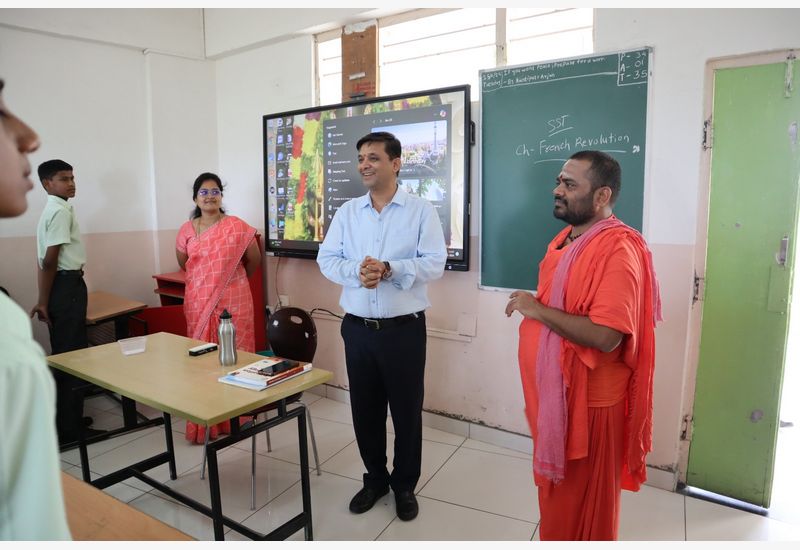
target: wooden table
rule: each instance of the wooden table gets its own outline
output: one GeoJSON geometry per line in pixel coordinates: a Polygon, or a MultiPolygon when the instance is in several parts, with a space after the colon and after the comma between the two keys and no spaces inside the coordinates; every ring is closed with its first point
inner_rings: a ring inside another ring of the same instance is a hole
{"type": "MultiPolygon", "coordinates": [[[[217,355],[212,353],[194,357],[188,356],[188,349],[204,342],[162,332],[146,336],[146,352],[124,357],[117,342],[47,357],[50,366],[162,411],[167,451],[92,481],[86,445],[103,437],[85,440],[82,433],[78,439],[84,480],[102,489],[131,477],[135,477],[213,519],[216,540],[224,540],[223,524],[250,538],[264,540],[281,540],[304,527],[307,541],[312,539],[310,492],[306,431],[305,407],[302,403],[288,411],[285,399],[332,379],[332,373],[317,368],[260,392],[219,383],[217,379],[232,368],[220,368],[217,355]],[[292,419],[297,419],[301,465],[301,481],[304,511],[267,535],[256,532],[222,515],[217,458],[217,452],[241,441],[292,419]],[[208,507],[147,476],[145,471],[165,463],[169,464],[171,479],[177,479],[172,439],[171,418],[173,414],[207,427],[231,418],[233,434],[208,444],[206,452],[212,507],[208,507]],[[278,415],[242,430],[238,430],[238,416],[263,406],[278,403],[278,415]]],[[[264,358],[238,349],[238,367],[264,358]]],[[[140,423],[137,428],[152,424],[140,423]]]]}
{"type": "Polygon", "coordinates": [[[78,541],[137,540],[170,541],[189,541],[194,539],[182,532],[118,500],[90,485],[62,472],[61,476],[68,523],[74,541],[78,541]]]}
{"type": "Polygon", "coordinates": [[[173,272],[151,275],[156,281],[157,288],[153,291],[160,296],[161,305],[176,305],[183,304],[185,292],[185,271],[177,271],[173,272]]]}
{"type": "Polygon", "coordinates": [[[94,291],[88,294],[86,324],[91,326],[105,322],[114,321],[116,339],[125,338],[129,336],[128,322],[131,315],[146,308],[147,304],[104,291],[94,291]]]}
{"type": "Polygon", "coordinates": [[[122,317],[127,317],[134,313],[142,310],[146,308],[147,304],[103,291],[94,291],[88,294],[86,321],[87,325],[92,325],[122,317]]]}
{"type": "MultiPolygon", "coordinates": [[[[129,319],[131,315],[146,308],[147,304],[104,291],[95,291],[88,294],[86,321],[86,325],[95,325],[100,323],[113,321],[115,329],[115,339],[119,340],[129,336],[129,319]]],[[[124,424],[129,428],[135,425],[137,413],[135,403],[123,397],[122,402],[124,424]]]]}

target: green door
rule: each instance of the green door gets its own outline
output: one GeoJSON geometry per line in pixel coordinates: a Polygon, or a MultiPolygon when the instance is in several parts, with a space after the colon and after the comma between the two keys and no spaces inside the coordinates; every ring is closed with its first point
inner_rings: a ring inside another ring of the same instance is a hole
{"type": "MultiPolygon", "coordinates": [[[[788,325],[791,275],[794,258],[800,164],[798,129],[800,122],[800,93],[786,94],[787,63],[763,65],[715,71],[708,236],[702,326],[687,476],[687,484],[765,507],[769,507],[778,425],[779,404],[788,325]]],[[[799,62],[793,69],[795,87],[800,86],[799,62]]]]}

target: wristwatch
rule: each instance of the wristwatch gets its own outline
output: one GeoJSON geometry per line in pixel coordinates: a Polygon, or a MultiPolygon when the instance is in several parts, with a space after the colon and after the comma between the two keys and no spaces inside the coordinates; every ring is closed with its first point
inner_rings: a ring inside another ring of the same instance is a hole
{"type": "Polygon", "coordinates": [[[381,278],[385,280],[390,278],[392,274],[391,269],[390,263],[387,261],[383,261],[383,265],[384,264],[386,269],[385,270],[381,278]]]}

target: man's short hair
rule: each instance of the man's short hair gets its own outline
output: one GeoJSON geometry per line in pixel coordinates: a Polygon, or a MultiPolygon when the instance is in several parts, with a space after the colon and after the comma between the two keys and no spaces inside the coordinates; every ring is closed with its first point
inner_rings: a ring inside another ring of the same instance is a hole
{"type": "Polygon", "coordinates": [[[49,160],[42,163],[38,166],[38,174],[40,181],[48,180],[52,179],[57,172],[64,171],[72,171],[73,167],[65,161],[58,159],[52,159],[54,160],[49,160]]]}
{"type": "Polygon", "coordinates": [[[591,162],[589,172],[589,176],[592,186],[592,191],[604,186],[611,188],[611,197],[610,202],[612,205],[616,202],[621,190],[621,168],[617,160],[608,154],[597,150],[585,150],[577,152],[570,157],[570,160],[587,160],[591,162]]]}
{"type": "Polygon", "coordinates": [[[357,143],[356,150],[360,150],[363,144],[368,143],[383,143],[386,152],[390,160],[401,157],[402,147],[400,141],[392,134],[388,132],[373,132],[362,137],[357,143]]]}

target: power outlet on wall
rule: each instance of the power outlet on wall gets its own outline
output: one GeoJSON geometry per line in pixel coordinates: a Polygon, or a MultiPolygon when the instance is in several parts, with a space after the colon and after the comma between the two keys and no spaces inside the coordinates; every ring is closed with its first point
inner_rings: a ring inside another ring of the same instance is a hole
{"type": "Polygon", "coordinates": [[[282,294],[284,295],[279,295],[279,299],[280,305],[284,307],[290,305],[290,296],[288,295],[282,294]]]}

